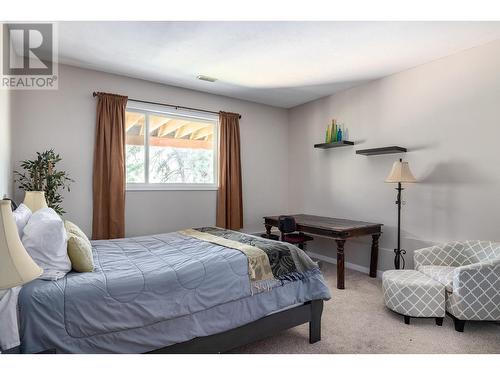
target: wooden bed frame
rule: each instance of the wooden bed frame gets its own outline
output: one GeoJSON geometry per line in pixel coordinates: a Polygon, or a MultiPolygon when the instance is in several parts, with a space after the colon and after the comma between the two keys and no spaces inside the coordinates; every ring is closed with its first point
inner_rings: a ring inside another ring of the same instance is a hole
{"type": "MultiPolygon", "coordinates": [[[[212,354],[223,353],[247,344],[258,341],[271,336],[277,333],[305,323],[309,323],[309,342],[312,344],[321,340],[321,319],[323,308],[323,300],[312,300],[298,306],[266,316],[258,320],[230,330],[209,336],[195,338],[189,341],[184,342],[172,345],[146,353],[147,354],[212,354]]],[[[57,354],[56,349],[50,349],[37,354],[57,354]]]]}
{"type": "Polygon", "coordinates": [[[296,307],[266,316],[258,320],[236,328],[220,333],[208,336],[195,338],[189,341],[176,344],[149,352],[149,354],[206,354],[223,353],[244,345],[269,337],[279,332],[305,323],[309,323],[309,342],[312,344],[321,340],[321,319],[323,308],[323,300],[313,300],[296,307]]]}

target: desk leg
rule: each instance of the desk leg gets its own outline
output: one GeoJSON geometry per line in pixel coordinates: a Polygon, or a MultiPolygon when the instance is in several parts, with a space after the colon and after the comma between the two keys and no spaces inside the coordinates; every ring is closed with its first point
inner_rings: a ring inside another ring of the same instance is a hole
{"type": "Polygon", "coordinates": [[[337,239],[339,240],[335,240],[337,244],[337,288],[340,289],[344,289],[344,248],[345,240],[341,239],[337,239]]]}
{"type": "Polygon", "coordinates": [[[376,278],[377,274],[378,254],[379,246],[378,242],[379,240],[380,234],[373,234],[372,237],[371,255],[370,268],[369,276],[373,278],[376,278]]]}

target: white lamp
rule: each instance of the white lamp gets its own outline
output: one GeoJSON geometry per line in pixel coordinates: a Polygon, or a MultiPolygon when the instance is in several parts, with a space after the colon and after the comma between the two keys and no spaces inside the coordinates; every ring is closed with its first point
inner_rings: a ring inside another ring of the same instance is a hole
{"type": "Polygon", "coordinates": [[[27,191],[25,194],[25,198],[23,202],[33,213],[42,208],[46,208],[47,206],[46,200],[45,197],[45,193],[42,191],[27,191]]]}
{"type": "Polygon", "coordinates": [[[20,240],[17,228],[11,208],[11,202],[7,200],[0,200],[0,299],[5,292],[4,289],[8,289],[20,285],[24,284],[36,278],[41,275],[43,271],[32,259],[26,251],[20,240]]]}
{"type": "Polygon", "coordinates": [[[416,182],[416,178],[413,175],[409,167],[408,162],[403,162],[401,158],[400,160],[393,163],[392,169],[389,175],[384,182],[391,183],[411,183],[416,182]]]}
{"type": "Polygon", "coordinates": [[[401,206],[402,202],[401,195],[403,189],[401,183],[413,183],[417,181],[410,170],[408,162],[403,162],[401,158],[400,160],[393,163],[392,169],[389,175],[384,182],[391,183],[398,183],[397,192],[398,190],[396,203],[398,207],[398,226],[397,247],[398,248],[394,249],[395,254],[395,258],[394,263],[396,269],[404,268],[405,263],[403,256],[407,252],[401,248],[400,240],[401,238],[401,206]],[[403,266],[401,267],[401,260],[403,261],[403,266]]]}

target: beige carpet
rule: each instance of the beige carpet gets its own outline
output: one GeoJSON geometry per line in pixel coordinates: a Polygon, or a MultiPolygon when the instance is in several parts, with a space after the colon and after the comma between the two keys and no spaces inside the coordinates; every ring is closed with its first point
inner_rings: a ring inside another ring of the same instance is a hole
{"type": "Polygon", "coordinates": [[[232,353],[350,353],[500,353],[500,324],[485,322],[467,322],[463,333],[455,332],[451,317],[445,317],[443,326],[436,326],[434,319],[412,319],[410,325],[404,325],[402,317],[385,308],[382,299],[380,279],[373,279],[362,273],[346,269],[346,290],[336,290],[336,274],[335,265],[323,263],[322,267],[324,275],[332,293],[332,300],[325,302],[322,321],[322,341],[312,345],[308,343],[308,324],[288,330],[271,338],[236,349],[232,353]]]}

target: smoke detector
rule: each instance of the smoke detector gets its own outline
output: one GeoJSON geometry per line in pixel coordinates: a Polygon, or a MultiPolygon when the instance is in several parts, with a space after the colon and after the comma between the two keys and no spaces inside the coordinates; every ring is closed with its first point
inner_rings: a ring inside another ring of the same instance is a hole
{"type": "Polygon", "coordinates": [[[197,79],[204,81],[210,82],[214,82],[217,81],[217,78],[212,77],[204,75],[199,75],[198,74],[197,79]]]}

